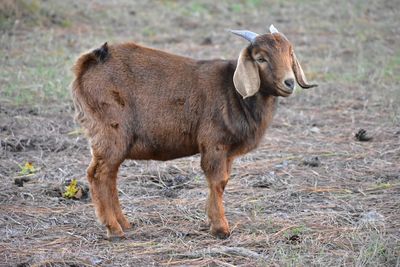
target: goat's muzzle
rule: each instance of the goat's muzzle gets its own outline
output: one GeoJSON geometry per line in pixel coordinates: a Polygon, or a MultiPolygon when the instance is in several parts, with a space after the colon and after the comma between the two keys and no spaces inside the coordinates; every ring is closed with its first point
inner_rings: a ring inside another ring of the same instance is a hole
{"type": "Polygon", "coordinates": [[[295,82],[293,78],[289,78],[289,79],[284,80],[284,84],[287,90],[292,92],[295,86],[295,82]]]}
{"type": "Polygon", "coordinates": [[[281,97],[286,97],[292,94],[294,90],[296,82],[295,83],[295,78],[293,73],[288,73],[285,78],[281,80],[281,82],[277,87],[277,91],[278,95],[283,96],[281,97]]]}

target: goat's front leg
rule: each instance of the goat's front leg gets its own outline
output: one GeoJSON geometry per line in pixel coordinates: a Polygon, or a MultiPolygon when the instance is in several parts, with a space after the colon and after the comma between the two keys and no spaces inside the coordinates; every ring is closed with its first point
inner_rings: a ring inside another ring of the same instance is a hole
{"type": "Polygon", "coordinates": [[[206,176],[209,188],[209,194],[206,206],[207,213],[210,224],[210,228],[212,235],[221,238],[227,238],[230,234],[228,222],[226,218],[223,203],[223,196],[224,190],[229,178],[231,165],[232,160],[227,158],[223,150],[217,149],[216,150],[207,152],[202,154],[201,163],[202,168],[206,176]]]}

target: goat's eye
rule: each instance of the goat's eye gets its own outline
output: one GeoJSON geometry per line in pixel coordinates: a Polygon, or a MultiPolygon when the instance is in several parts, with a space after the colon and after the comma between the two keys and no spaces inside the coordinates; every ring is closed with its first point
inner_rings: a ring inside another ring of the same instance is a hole
{"type": "Polygon", "coordinates": [[[266,60],[264,58],[260,57],[261,58],[257,58],[257,62],[262,63],[266,62],[266,60]]]}

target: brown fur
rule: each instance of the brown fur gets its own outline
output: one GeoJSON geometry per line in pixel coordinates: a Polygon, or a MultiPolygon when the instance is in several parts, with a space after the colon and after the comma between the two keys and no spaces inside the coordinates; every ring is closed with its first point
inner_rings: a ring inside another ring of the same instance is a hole
{"type": "Polygon", "coordinates": [[[292,48],[287,40],[276,35],[266,34],[258,36],[255,42],[244,49],[242,60],[251,61],[260,79],[259,90],[253,96],[243,99],[234,86],[233,79],[237,61],[215,60],[201,61],[179,56],[129,43],[110,45],[105,44],[101,47],[80,57],[74,67],[75,79],[72,85],[72,92],[76,110],[76,119],[83,127],[89,140],[92,152],[92,161],[87,172],[93,201],[99,221],[107,226],[109,236],[123,236],[125,230],[131,227],[121,210],[118,198],[116,183],[118,168],[125,159],[142,159],[167,160],[201,153],[201,166],[207,178],[209,189],[209,196],[206,207],[213,235],[226,238],[229,234],[228,222],[225,217],[222,201],[224,189],[228,181],[232,163],[235,157],[248,152],[257,146],[271,121],[276,107],[276,96],[286,96],[290,94],[281,91],[283,80],[288,72],[293,73],[293,67],[297,66],[291,56],[292,48]],[[267,62],[257,62],[256,58],[262,56],[267,62]]]}

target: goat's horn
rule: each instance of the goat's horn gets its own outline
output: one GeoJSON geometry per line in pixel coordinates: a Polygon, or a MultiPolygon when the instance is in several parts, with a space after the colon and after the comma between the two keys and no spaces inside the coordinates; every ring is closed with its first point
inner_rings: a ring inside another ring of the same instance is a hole
{"type": "Polygon", "coordinates": [[[253,43],[255,39],[258,35],[259,34],[250,31],[244,30],[230,30],[230,32],[243,38],[249,41],[249,42],[253,43]]]}
{"type": "Polygon", "coordinates": [[[277,33],[279,34],[287,40],[289,39],[282,33],[277,30],[273,24],[271,24],[269,28],[271,34],[277,33]]]}
{"type": "Polygon", "coordinates": [[[275,28],[273,24],[271,24],[269,28],[271,34],[275,33],[279,33],[279,31],[275,28]]]}

